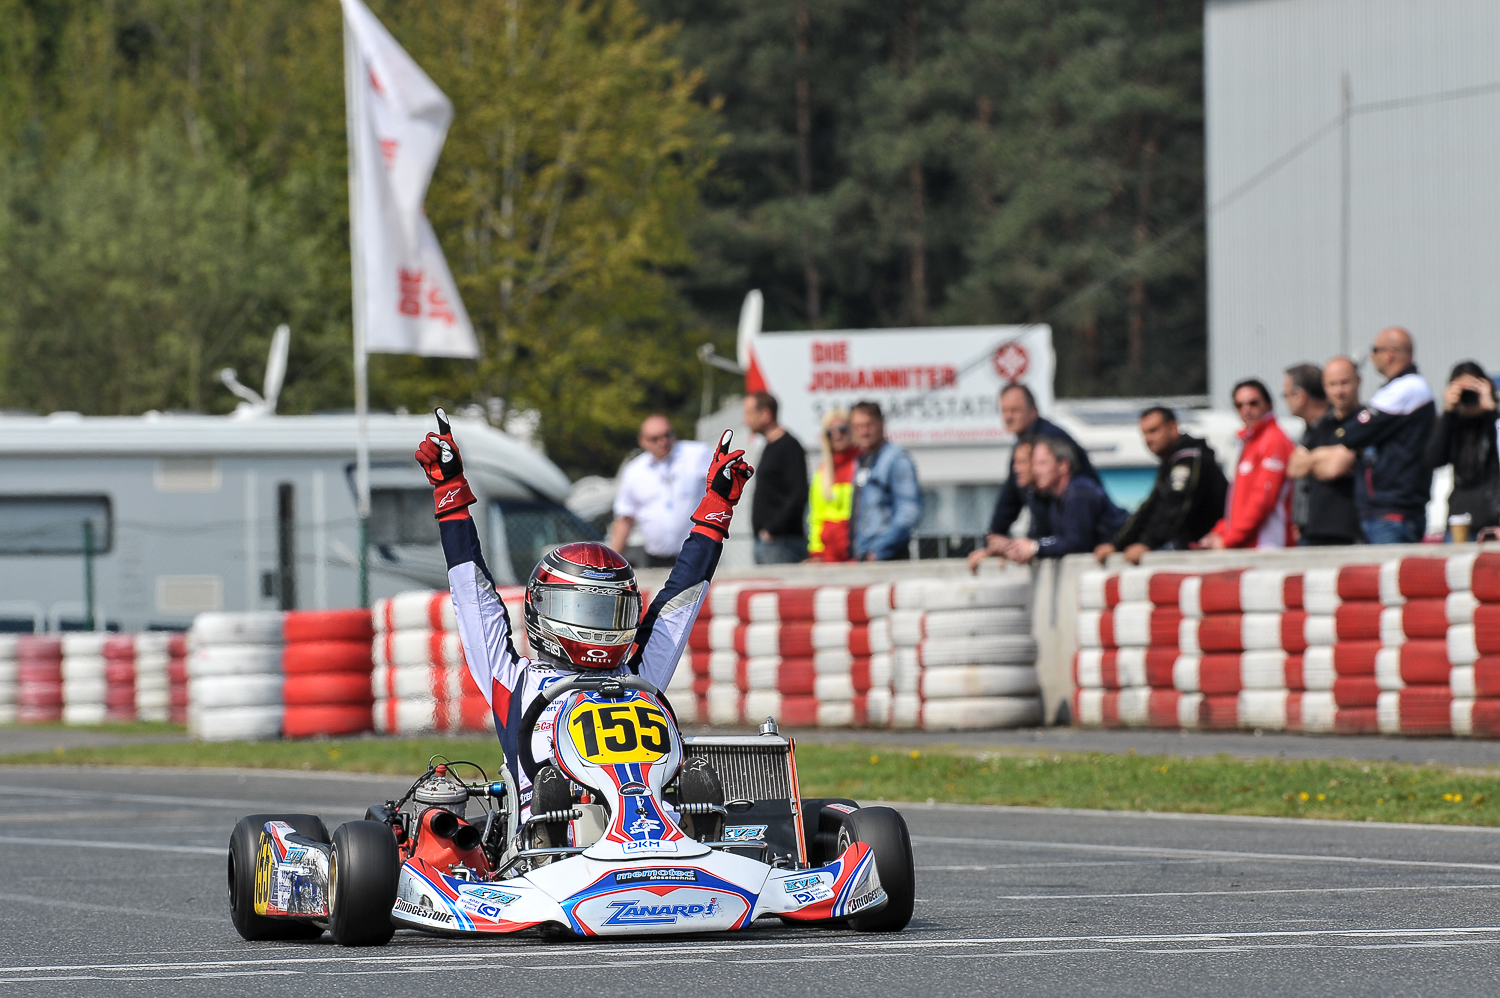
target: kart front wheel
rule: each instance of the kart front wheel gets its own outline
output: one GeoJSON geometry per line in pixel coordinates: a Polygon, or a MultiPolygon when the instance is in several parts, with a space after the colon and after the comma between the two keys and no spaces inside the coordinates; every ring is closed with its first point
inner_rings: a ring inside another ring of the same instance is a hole
{"type": "MultiPolygon", "coordinates": [[[[273,918],[257,914],[254,907],[257,875],[269,877],[269,858],[264,871],[258,869],[257,861],[265,822],[278,820],[292,826],[297,833],[319,842],[328,842],[327,830],[320,818],[306,814],[258,814],[245,817],[238,822],[230,836],[227,871],[231,919],[237,931],[244,939],[254,941],[269,940],[314,939],[322,935],[322,930],[308,921],[284,918],[273,918]]],[[[269,890],[269,882],[260,886],[269,890]]]]}
{"type": "Polygon", "coordinates": [[[391,827],[381,822],[363,820],[344,823],[334,832],[329,868],[329,929],[334,941],[345,946],[375,946],[388,944],[395,931],[390,915],[396,900],[401,859],[391,827]]]}
{"type": "Polygon", "coordinates": [[[882,806],[859,808],[846,816],[839,834],[838,847],[840,854],[856,841],[868,844],[873,852],[880,881],[888,899],[883,907],[873,912],[850,917],[847,924],[856,931],[867,932],[899,931],[909,923],[913,912],[915,889],[914,862],[909,833],[903,817],[893,808],[882,806]]]}

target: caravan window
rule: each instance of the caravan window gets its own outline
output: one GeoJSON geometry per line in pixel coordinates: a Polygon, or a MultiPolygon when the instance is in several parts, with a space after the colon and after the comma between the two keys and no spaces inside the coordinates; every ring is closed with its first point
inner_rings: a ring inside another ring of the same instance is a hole
{"type": "Polygon", "coordinates": [[[562,544],[577,541],[598,541],[602,539],[599,531],[561,505],[536,501],[505,500],[494,503],[494,509],[503,517],[504,533],[514,577],[524,583],[544,553],[562,544]]]}
{"type": "Polygon", "coordinates": [[[414,545],[435,545],[440,543],[439,527],[433,513],[432,491],[428,489],[377,489],[371,489],[370,543],[377,546],[414,545]]]}
{"type": "Polygon", "coordinates": [[[75,555],[84,553],[84,522],[92,524],[92,548],[95,553],[106,553],[112,548],[112,520],[110,499],[104,496],[56,495],[0,495],[0,555],[75,555]]]}

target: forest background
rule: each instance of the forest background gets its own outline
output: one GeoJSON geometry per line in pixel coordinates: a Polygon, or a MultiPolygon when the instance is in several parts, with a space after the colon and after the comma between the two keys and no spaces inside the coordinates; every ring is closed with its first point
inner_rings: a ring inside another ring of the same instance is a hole
{"type": "MultiPolygon", "coordinates": [[[[376,408],[480,405],[502,424],[512,410],[537,410],[546,450],[570,475],[614,472],[645,412],[668,411],[686,431],[698,408],[700,343],[732,356],[736,313],[747,289],[765,292],[767,331],[1050,321],[1059,358],[1060,396],[1202,392],[1205,382],[1206,289],[1203,230],[1202,5],[1194,0],[373,0],[371,7],[455,103],[455,119],[426,203],[484,347],[478,362],[373,356],[371,392],[376,408]]],[[[334,0],[0,0],[0,409],[118,414],[177,409],[224,413],[236,401],[216,380],[223,366],[258,385],[273,327],[292,325],[292,354],[280,412],[336,411],[352,405],[348,223],[341,14],[334,0]]]]}

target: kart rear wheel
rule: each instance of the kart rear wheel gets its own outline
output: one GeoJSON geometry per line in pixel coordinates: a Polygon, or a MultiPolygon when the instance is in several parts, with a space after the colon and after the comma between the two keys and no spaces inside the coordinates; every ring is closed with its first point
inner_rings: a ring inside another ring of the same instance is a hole
{"type": "Polygon", "coordinates": [[[859,809],[846,816],[839,834],[838,848],[841,854],[854,841],[867,843],[873,852],[881,884],[888,897],[886,905],[873,913],[851,916],[847,922],[852,929],[863,932],[882,932],[899,931],[909,923],[913,912],[915,889],[914,862],[909,833],[904,819],[898,811],[890,807],[877,806],[859,809]]]}
{"type": "Polygon", "coordinates": [[[237,931],[244,939],[253,941],[272,940],[315,939],[322,935],[322,930],[308,921],[264,916],[255,913],[254,902],[257,855],[264,823],[276,819],[290,825],[301,835],[322,843],[329,842],[328,831],[319,817],[306,814],[258,814],[245,817],[238,822],[230,837],[227,870],[231,919],[237,931]]]}
{"type": "Polygon", "coordinates": [[[344,823],[334,832],[329,869],[329,929],[334,941],[345,946],[374,946],[388,944],[395,930],[390,914],[396,901],[401,858],[390,826],[379,822],[364,820],[344,823]]]}

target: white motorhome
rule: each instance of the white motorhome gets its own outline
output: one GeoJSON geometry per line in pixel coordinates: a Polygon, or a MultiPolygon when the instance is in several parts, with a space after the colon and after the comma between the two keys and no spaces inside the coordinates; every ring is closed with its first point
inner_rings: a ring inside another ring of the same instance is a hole
{"type": "MultiPolygon", "coordinates": [[[[203,611],[349,607],[357,604],[359,530],[354,487],[356,429],[353,415],[219,417],[154,413],[136,417],[91,417],[58,412],[48,416],[0,415],[0,629],[78,627],[86,612],[85,562],[91,562],[95,623],[129,630],[184,626],[203,611]],[[85,558],[84,523],[92,531],[92,556],[85,558]]],[[[524,579],[547,546],[599,535],[562,505],[571,488],[567,477],[544,454],[474,418],[455,418],[453,424],[479,504],[473,509],[496,581],[524,579]]],[[[372,598],[418,587],[447,585],[427,481],[411,455],[434,424],[432,416],[370,415],[371,501],[369,572],[372,598]]]]}

